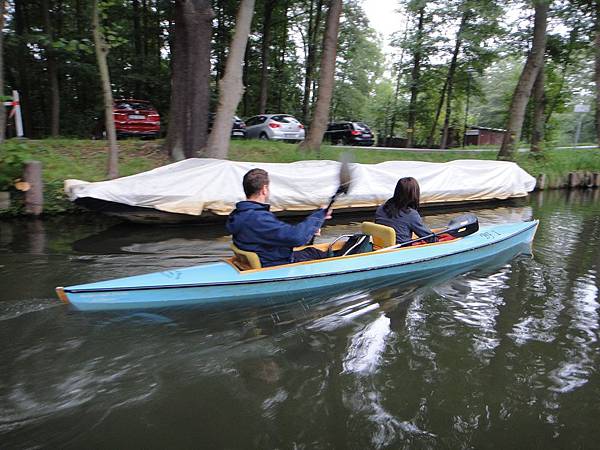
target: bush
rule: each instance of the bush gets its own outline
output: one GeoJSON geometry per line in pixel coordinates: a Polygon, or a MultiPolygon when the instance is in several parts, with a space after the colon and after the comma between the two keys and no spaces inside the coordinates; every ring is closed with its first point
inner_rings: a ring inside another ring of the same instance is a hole
{"type": "Polygon", "coordinates": [[[19,179],[22,175],[24,164],[26,160],[30,159],[30,149],[25,143],[8,142],[0,145],[0,191],[10,190],[14,185],[15,181],[19,179]]]}

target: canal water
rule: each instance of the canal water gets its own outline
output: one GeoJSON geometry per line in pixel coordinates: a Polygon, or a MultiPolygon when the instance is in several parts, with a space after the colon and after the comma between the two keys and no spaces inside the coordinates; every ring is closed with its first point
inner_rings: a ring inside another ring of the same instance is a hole
{"type": "MultiPolygon", "coordinates": [[[[484,225],[539,218],[541,222],[531,251],[515,257],[506,254],[484,266],[469,267],[412,285],[361,286],[300,298],[199,309],[87,314],[71,311],[54,297],[54,287],[192,265],[228,256],[228,239],[221,226],[147,227],[117,224],[87,215],[54,221],[1,221],[0,233],[0,448],[178,448],[227,449],[506,448],[597,448],[600,441],[600,348],[599,339],[600,193],[596,191],[541,192],[515,204],[472,210],[484,225]]],[[[323,239],[356,230],[361,217],[339,217],[323,230],[323,239]]],[[[425,221],[432,226],[447,223],[453,213],[428,214],[425,221]]]]}

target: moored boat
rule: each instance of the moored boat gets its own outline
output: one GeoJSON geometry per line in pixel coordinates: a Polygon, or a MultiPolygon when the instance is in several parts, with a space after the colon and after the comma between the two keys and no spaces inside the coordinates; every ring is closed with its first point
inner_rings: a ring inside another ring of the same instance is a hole
{"type": "MultiPolygon", "coordinates": [[[[91,183],[80,180],[65,180],[65,192],[72,201],[85,208],[138,223],[204,223],[221,221],[231,213],[237,202],[246,199],[240,181],[248,170],[259,167],[269,171],[272,194],[270,198],[271,211],[281,216],[305,215],[327,203],[333,193],[331,188],[339,182],[340,162],[321,160],[286,163],[258,163],[196,158],[191,158],[149,171],[118,179],[91,183]]],[[[335,212],[358,212],[371,211],[392,196],[394,187],[399,177],[412,176],[418,180],[421,191],[421,207],[443,207],[447,206],[496,202],[525,197],[535,188],[535,179],[513,162],[482,160],[456,160],[444,163],[437,163],[417,161],[388,161],[376,164],[348,163],[348,170],[353,188],[335,201],[335,212]]]]}
{"type": "Polygon", "coordinates": [[[532,243],[538,225],[537,221],[506,224],[483,227],[473,234],[444,242],[397,248],[382,248],[371,252],[265,268],[242,270],[234,258],[223,261],[185,268],[80,285],[56,288],[59,298],[76,309],[86,311],[158,308],[205,304],[238,300],[269,298],[280,295],[296,295],[331,286],[335,287],[383,279],[389,279],[399,283],[427,277],[440,271],[463,265],[486,261],[507,250],[532,243]]]}

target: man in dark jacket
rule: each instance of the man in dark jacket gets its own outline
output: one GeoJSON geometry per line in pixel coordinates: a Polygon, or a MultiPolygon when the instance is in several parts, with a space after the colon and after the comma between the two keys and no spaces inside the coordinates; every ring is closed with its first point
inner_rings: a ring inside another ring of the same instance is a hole
{"type": "Polygon", "coordinates": [[[325,257],[325,253],[313,248],[293,252],[293,247],[306,245],[320,229],[328,216],[326,209],[320,209],[298,224],[292,225],[279,220],[269,209],[269,182],[268,173],[261,169],[252,169],[243,177],[243,187],[247,200],[236,203],[236,208],[230,215],[225,226],[233,236],[233,242],[240,249],[257,253],[262,266],[266,267],[325,257]]]}

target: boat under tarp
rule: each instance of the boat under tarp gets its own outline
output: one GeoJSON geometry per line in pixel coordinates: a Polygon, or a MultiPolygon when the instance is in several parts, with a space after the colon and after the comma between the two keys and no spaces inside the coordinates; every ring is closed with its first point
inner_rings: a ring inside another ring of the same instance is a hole
{"type": "MultiPolygon", "coordinates": [[[[262,163],[192,158],[138,174],[113,180],[100,182],[87,182],[79,180],[65,180],[65,191],[71,200],[84,207],[141,222],[165,221],[169,222],[192,221],[208,217],[227,216],[234,208],[236,203],[245,198],[242,186],[243,175],[250,169],[258,167],[268,170],[271,182],[271,210],[282,215],[292,215],[314,210],[327,202],[337,187],[340,163],[335,161],[318,160],[289,163],[262,163]]],[[[477,160],[457,160],[444,163],[405,161],[389,161],[377,164],[350,164],[352,182],[350,192],[338,198],[335,204],[336,210],[357,211],[374,208],[392,196],[397,180],[410,175],[418,180],[421,188],[421,202],[424,206],[453,203],[467,203],[524,197],[535,188],[535,179],[513,162],[477,160]]]]}

